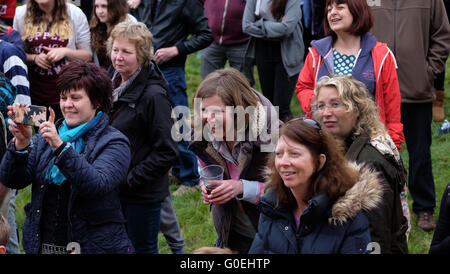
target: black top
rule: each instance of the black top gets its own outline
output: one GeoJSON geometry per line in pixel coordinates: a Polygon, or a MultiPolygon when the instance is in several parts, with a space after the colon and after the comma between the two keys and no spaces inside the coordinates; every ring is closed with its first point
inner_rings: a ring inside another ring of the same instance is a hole
{"type": "MultiPolygon", "coordinates": [[[[160,203],[169,193],[169,185],[168,172],[170,168],[176,161],[178,151],[176,142],[172,139],[171,132],[173,121],[171,117],[171,105],[166,93],[168,85],[161,72],[152,60],[148,65],[143,66],[140,72],[114,103],[110,115],[110,121],[111,125],[122,132],[130,140],[131,161],[127,178],[120,186],[120,195],[121,201],[127,203],[147,204],[160,203]]],[[[110,70],[112,76],[114,71],[110,70]]]]}
{"type": "Polygon", "coordinates": [[[437,223],[431,244],[429,252],[431,254],[450,254],[450,182],[445,189],[441,202],[439,217],[437,223]]]}
{"type": "Polygon", "coordinates": [[[146,24],[153,36],[153,45],[155,52],[161,48],[176,46],[180,54],[159,66],[162,70],[174,67],[184,67],[187,55],[202,49],[210,45],[213,40],[212,32],[208,25],[208,20],[205,15],[202,1],[194,0],[174,0],[172,1],[163,1],[156,7],[157,1],[142,1],[137,9],[131,9],[130,12],[137,20],[146,24]]]}
{"type": "Polygon", "coordinates": [[[66,246],[68,243],[67,227],[68,221],[68,207],[70,192],[70,183],[64,181],[60,186],[53,184],[49,184],[44,195],[43,200],[41,227],[42,243],[48,244],[52,244],[60,246],[66,246]]]}

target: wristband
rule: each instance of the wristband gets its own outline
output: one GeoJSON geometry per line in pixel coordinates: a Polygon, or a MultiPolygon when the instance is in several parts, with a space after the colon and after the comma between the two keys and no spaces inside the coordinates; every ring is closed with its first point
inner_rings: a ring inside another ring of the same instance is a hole
{"type": "Polygon", "coordinates": [[[54,156],[57,157],[58,157],[66,146],[67,144],[67,142],[63,142],[53,153],[54,156]]]}

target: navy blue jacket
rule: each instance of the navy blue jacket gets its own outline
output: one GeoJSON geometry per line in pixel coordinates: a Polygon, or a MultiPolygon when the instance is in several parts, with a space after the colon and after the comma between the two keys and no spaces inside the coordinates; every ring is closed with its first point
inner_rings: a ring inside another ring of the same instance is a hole
{"type": "MultiPolygon", "coordinates": [[[[70,183],[70,196],[68,206],[68,242],[79,242],[81,249],[81,253],[128,253],[134,251],[126,233],[119,197],[118,187],[120,182],[125,181],[130,160],[129,140],[117,130],[110,126],[108,116],[104,114],[97,125],[83,136],[85,147],[84,151],[80,154],[71,147],[65,150],[55,159],[55,163],[70,183]]],[[[26,217],[23,229],[23,247],[26,253],[38,253],[41,244],[40,235],[40,227],[43,199],[48,182],[44,177],[51,162],[53,150],[39,132],[32,139],[31,145],[27,148],[26,153],[16,152],[14,141],[10,142],[0,165],[0,180],[7,188],[22,189],[32,184],[31,202],[25,206],[26,217]]]]}
{"type": "Polygon", "coordinates": [[[270,191],[264,195],[259,206],[261,212],[257,233],[248,254],[356,254],[367,253],[366,248],[371,241],[368,221],[362,210],[372,210],[381,200],[381,186],[376,177],[365,170],[363,178],[335,202],[330,201],[326,193],[320,194],[309,200],[307,208],[303,212],[300,218],[300,224],[297,230],[293,213],[293,209],[288,208],[286,204],[281,203],[276,207],[276,198],[274,193],[270,191]]]}

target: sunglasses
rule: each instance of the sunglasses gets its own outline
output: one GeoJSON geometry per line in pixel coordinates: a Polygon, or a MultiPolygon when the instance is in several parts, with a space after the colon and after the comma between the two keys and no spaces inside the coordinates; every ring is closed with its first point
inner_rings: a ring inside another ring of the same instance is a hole
{"type": "Polygon", "coordinates": [[[303,121],[309,125],[315,128],[318,132],[320,136],[321,137],[322,137],[322,133],[321,126],[316,120],[308,118],[302,117],[297,117],[288,121],[287,124],[292,122],[300,120],[303,121]]]}

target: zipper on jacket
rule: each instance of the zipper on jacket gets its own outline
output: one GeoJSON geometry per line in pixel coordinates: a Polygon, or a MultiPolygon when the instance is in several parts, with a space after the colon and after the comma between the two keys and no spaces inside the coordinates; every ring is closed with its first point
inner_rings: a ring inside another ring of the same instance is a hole
{"type": "Polygon", "coordinates": [[[223,39],[223,34],[225,23],[226,16],[227,12],[228,0],[225,1],[225,2],[223,15],[222,20],[220,36],[219,41],[219,45],[222,45],[223,39]]]}

